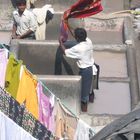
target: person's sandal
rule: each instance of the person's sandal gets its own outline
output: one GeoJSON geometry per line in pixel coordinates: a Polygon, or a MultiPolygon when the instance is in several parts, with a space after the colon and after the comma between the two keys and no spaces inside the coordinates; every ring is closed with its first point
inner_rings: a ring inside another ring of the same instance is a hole
{"type": "Polygon", "coordinates": [[[81,102],[81,111],[83,112],[87,112],[87,102],[85,103],[86,102],[81,102]]]}

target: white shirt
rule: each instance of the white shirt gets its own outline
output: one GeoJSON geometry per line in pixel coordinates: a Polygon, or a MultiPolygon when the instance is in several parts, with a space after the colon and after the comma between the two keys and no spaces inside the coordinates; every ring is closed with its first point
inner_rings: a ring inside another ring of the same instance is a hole
{"type": "Polygon", "coordinates": [[[35,31],[37,27],[37,24],[34,14],[30,11],[26,9],[25,10],[21,16],[19,15],[18,10],[15,10],[13,13],[13,19],[14,23],[17,27],[16,33],[18,34],[16,35],[21,35],[28,31],[29,29],[33,31],[35,31]]]}
{"type": "Polygon", "coordinates": [[[26,131],[21,127],[18,125],[12,120],[0,111],[0,140],[38,140],[32,136],[26,131]]]}
{"type": "Polygon", "coordinates": [[[94,62],[93,53],[93,46],[92,41],[88,38],[87,37],[86,41],[81,42],[69,49],[66,49],[65,51],[65,55],[68,57],[77,59],[77,64],[79,68],[86,68],[90,66],[93,66],[94,62]]]}

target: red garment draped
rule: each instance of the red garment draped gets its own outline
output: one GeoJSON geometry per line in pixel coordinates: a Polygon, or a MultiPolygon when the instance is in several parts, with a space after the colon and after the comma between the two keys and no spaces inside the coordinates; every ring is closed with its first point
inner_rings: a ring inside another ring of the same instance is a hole
{"type": "Polygon", "coordinates": [[[72,5],[71,8],[66,11],[65,11],[63,16],[64,20],[67,20],[69,18],[84,18],[89,16],[94,15],[102,11],[103,9],[101,4],[101,0],[79,0],[79,1],[72,5]]]}
{"type": "Polygon", "coordinates": [[[64,40],[66,41],[68,37],[68,30],[70,31],[72,35],[73,35],[68,24],[68,19],[71,18],[84,18],[89,16],[94,15],[102,11],[103,9],[101,4],[101,0],[79,0],[74,4],[69,8],[69,9],[65,11],[61,22],[60,31],[60,35],[63,36],[64,40]]]}

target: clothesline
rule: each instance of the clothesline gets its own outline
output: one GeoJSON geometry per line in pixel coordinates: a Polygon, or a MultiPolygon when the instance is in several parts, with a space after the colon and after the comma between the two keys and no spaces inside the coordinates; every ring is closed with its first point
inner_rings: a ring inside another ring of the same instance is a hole
{"type": "MultiPolygon", "coordinates": [[[[70,110],[65,104],[61,102],[60,98],[56,97],[48,87],[41,81],[37,79],[36,78],[37,81],[41,83],[41,84],[50,94],[56,98],[56,100],[58,100],[61,104],[62,105],[76,118],[79,119],[79,117],[70,110]]],[[[33,76],[34,74],[30,71],[28,69],[28,73],[29,71],[33,76]]]]}
{"type": "MultiPolygon", "coordinates": [[[[79,117],[70,110],[65,104],[61,102],[60,98],[56,97],[48,87],[41,81],[37,79],[37,81],[41,83],[41,84],[50,94],[56,98],[56,100],[60,101],[61,105],[63,105],[73,116],[77,119],[79,119],[79,117]]],[[[33,75],[31,72],[30,73],[33,75]]]]}
{"type": "MultiPolygon", "coordinates": [[[[70,110],[65,104],[61,102],[60,98],[56,97],[52,92],[43,82],[38,79],[37,80],[37,76],[36,79],[34,76],[36,76],[28,69],[27,68],[28,72],[34,77],[33,78],[35,78],[35,80],[36,80],[41,83],[41,84],[50,94],[56,98],[56,100],[59,100],[64,107],[74,116],[75,116],[75,118],[79,119],[79,117],[70,110]]],[[[2,45],[4,49],[6,49],[10,54],[11,52],[4,46],[6,45],[2,45]]],[[[17,59],[19,58],[17,58],[15,59],[18,61],[21,61],[17,59]]]]}
{"type": "MultiPolygon", "coordinates": [[[[80,121],[81,119],[68,108],[65,104],[61,102],[60,98],[56,97],[53,93],[45,84],[45,83],[42,82],[44,81],[39,80],[36,75],[33,74],[30,70],[25,67],[30,76],[35,80],[37,81],[35,82],[40,82],[37,84],[39,84],[49,93],[53,100],[52,100],[53,102],[51,103],[54,103],[54,98],[55,100],[57,105],[56,106],[59,104],[60,108],[65,112],[65,115],[73,118],[77,121],[78,121],[77,126],[77,128],[79,128],[78,126],[81,121],[80,121]]],[[[94,128],[93,128],[83,121],[81,122],[83,122],[82,126],[87,128],[88,130],[87,134],[88,132],[90,135],[91,131],[93,136],[95,134],[95,132],[94,128]]],[[[6,45],[1,45],[3,46],[2,48],[6,50],[11,56],[12,52],[9,51],[5,46],[6,45]]],[[[18,62],[22,61],[20,60],[18,60],[20,59],[14,57],[14,59],[18,62]]],[[[76,128],[76,132],[75,135],[80,134],[78,130],[78,133],[76,128]]],[[[57,137],[58,136],[59,137],[63,137],[58,135],[60,134],[58,132],[55,133],[58,133],[57,137]]],[[[24,67],[24,65],[21,66],[24,67]]],[[[45,91],[44,94],[45,96],[45,91]]]]}

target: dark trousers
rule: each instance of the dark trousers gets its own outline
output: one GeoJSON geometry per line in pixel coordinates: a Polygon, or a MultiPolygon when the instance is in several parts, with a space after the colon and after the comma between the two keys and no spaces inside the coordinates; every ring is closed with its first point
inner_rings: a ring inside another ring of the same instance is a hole
{"type": "MultiPolygon", "coordinates": [[[[64,60],[63,53],[60,47],[59,46],[56,52],[55,61],[55,69],[54,74],[57,75],[62,75],[63,71],[62,73],[62,64],[64,66],[65,70],[66,71],[68,75],[74,75],[73,71],[71,67],[65,59],[64,60]]],[[[77,44],[77,42],[75,41],[66,41],[64,44],[66,48],[70,48],[77,44]]]]}
{"type": "Polygon", "coordinates": [[[87,68],[81,69],[80,69],[79,73],[82,77],[82,81],[81,96],[81,101],[84,102],[88,102],[89,101],[89,97],[92,81],[92,66],[87,68]]]}

